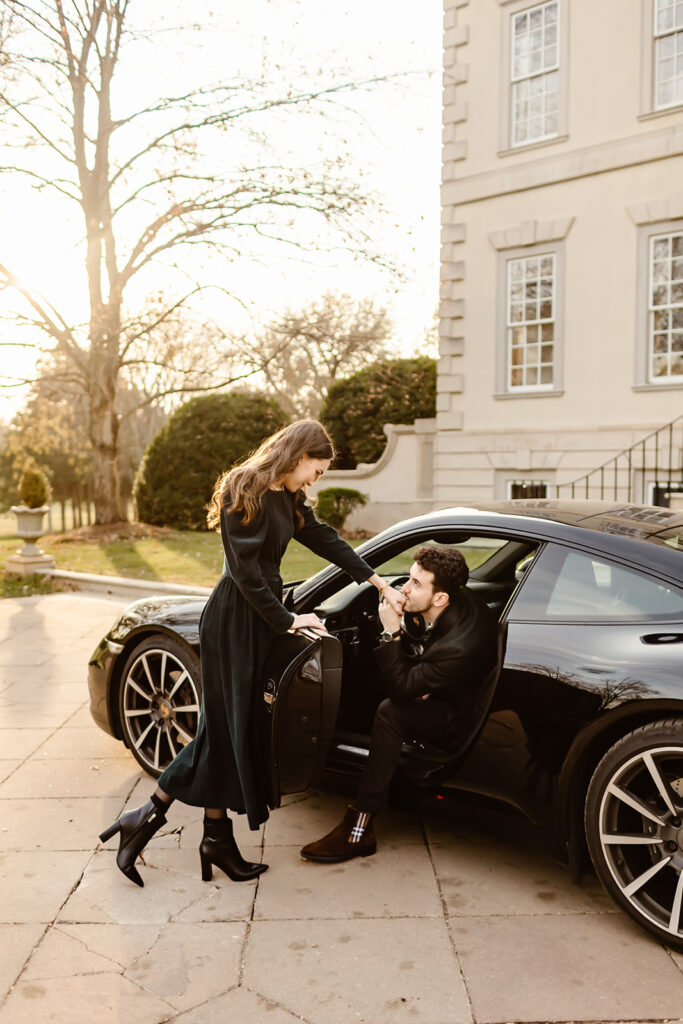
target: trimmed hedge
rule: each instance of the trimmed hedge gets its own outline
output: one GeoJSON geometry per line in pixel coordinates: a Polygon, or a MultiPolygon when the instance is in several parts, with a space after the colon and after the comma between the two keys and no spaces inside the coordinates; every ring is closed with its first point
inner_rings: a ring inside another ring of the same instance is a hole
{"type": "Polygon", "coordinates": [[[134,491],[138,520],[151,524],[198,530],[206,529],[206,508],[218,476],[254,450],[262,440],[286,424],[288,419],[276,401],[254,393],[229,393],[199,396],[190,400],[176,411],[148,447],[136,475],[134,491]]]}
{"type": "Polygon", "coordinates": [[[357,507],[367,505],[368,496],[354,489],[339,487],[324,488],[318,493],[315,510],[318,518],[326,522],[338,530],[342,529],[346,520],[351,512],[357,507]]]}
{"type": "Polygon", "coordinates": [[[419,356],[375,363],[346,378],[331,385],[321,411],[321,418],[332,437],[338,453],[335,467],[344,469],[353,468],[359,463],[377,462],[385,447],[387,439],[382,427],[385,423],[410,424],[417,418],[428,418],[436,416],[436,361],[430,357],[419,356]]]}

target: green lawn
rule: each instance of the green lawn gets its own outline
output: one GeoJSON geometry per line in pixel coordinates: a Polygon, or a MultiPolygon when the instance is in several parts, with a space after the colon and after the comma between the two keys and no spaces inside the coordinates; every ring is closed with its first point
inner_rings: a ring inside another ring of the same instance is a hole
{"type": "MultiPolygon", "coordinates": [[[[152,536],[119,538],[113,529],[109,538],[96,540],[73,539],[70,535],[52,535],[38,543],[41,549],[54,557],[59,569],[210,587],[214,585],[222,570],[223,554],[219,535],[214,532],[155,530],[152,536]]],[[[297,542],[292,540],[282,561],[282,576],[285,581],[303,580],[328,564],[297,542]]],[[[0,573],[7,557],[21,547],[21,540],[10,535],[14,525],[14,516],[0,516],[0,573]]],[[[407,573],[412,561],[413,545],[378,568],[381,573],[407,573]]],[[[460,546],[471,570],[484,561],[494,552],[483,543],[460,546]]],[[[0,593],[10,596],[18,584],[9,582],[0,593]]],[[[351,543],[355,548],[362,542],[352,539],[351,543]]],[[[45,592],[50,592],[48,582],[44,580],[45,592]]]]}
{"type": "MultiPolygon", "coordinates": [[[[192,585],[213,586],[222,570],[223,556],[220,538],[217,533],[200,533],[189,531],[166,531],[155,537],[120,539],[101,541],[71,541],[54,538],[40,540],[39,546],[45,553],[53,556],[59,569],[90,573],[131,577],[192,585]]],[[[326,562],[295,541],[291,541],[282,563],[282,576],[285,581],[304,579],[324,566],[326,562]]],[[[4,567],[5,559],[22,545],[18,538],[2,534],[0,538],[0,567],[4,567]]],[[[351,541],[354,546],[361,542],[351,541]]]]}

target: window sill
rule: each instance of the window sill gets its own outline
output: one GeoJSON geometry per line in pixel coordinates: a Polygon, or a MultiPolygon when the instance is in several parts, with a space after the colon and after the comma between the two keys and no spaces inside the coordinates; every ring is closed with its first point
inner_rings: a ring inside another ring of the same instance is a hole
{"type": "Polygon", "coordinates": [[[512,392],[493,393],[494,400],[515,400],[531,398],[535,399],[551,397],[559,397],[564,395],[564,389],[554,389],[543,390],[525,391],[521,390],[512,392]]]}
{"type": "Polygon", "coordinates": [[[683,380],[678,380],[659,384],[651,383],[635,385],[631,388],[635,392],[652,392],[666,390],[678,390],[683,389],[683,380]]]}
{"type": "Polygon", "coordinates": [[[546,147],[567,141],[569,137],[568,134],[555,135],[551,138],[526,143],[515,147],[503,149],[497,152],[497,156],[501,158],[520,153],[526,153],[527,151],[546,147]]]}
{"type": "Polygon", "coordinates": [[[654,109],[638,115],[637,120],[640,121],[647,121],[665,116],[671,114],[680,113],[683,109],[683,104],[677,104],[672,106],[659,109],[654,109]]]}

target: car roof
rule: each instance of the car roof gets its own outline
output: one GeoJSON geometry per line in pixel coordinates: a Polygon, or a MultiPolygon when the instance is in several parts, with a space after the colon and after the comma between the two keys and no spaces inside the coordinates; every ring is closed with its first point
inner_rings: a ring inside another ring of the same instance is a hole
{"type": "Polygon", "coordinates": [[[388,539],[391,534],[462,524],[466,528],[492,529],[584,545],[683,580],[683,511],[628,503],[575,499],[517,499],[443,508],[403,521],[380,535],[388,539]]]}

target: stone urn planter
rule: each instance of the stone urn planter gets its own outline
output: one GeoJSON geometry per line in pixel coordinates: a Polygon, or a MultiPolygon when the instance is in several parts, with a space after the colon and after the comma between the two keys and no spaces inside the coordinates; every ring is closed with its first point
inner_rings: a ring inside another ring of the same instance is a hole
{"type": "Polygon", "coordinates": [[[23,547],[5,561],[5,571],[17,575],[26,575],[45,572],[55,568],[55,560],[39,549],[36,542],[44,533],[44,517],[49,508],[48,502],[50,489],[46,476],[34,466],[27,466],[22,475],[19,486],[19,496],[21,504],[11,507],[17,518],[17,535],[25,542],[23,547]]]}

